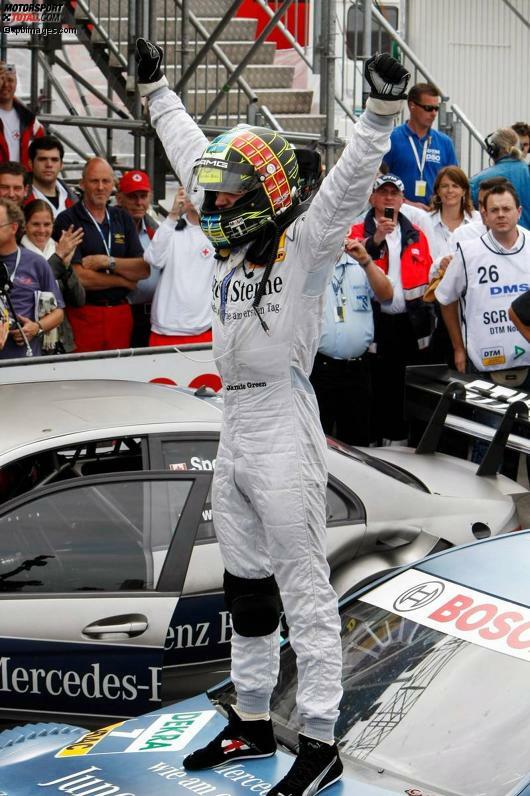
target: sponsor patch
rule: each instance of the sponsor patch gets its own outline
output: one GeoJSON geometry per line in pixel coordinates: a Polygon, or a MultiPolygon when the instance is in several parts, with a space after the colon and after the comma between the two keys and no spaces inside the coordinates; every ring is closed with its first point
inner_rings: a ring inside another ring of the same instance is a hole
{"type": "Polygon", "coordinates": [[[485,349],[481,349],[481,357],[482,363],[485,367],[489,367],[493,366],[502,365],[506,363],[506,359],[503,347],[494,347],[496,348],[485,349]]]}
{"type": "Polygon", "coordinates": [[[180,751],[185,748],[216,714],[215,710],[166,713],[157,716],[147,726],[137,727],[137,723],[143,723],[149,717],[143,717],[127,722],[123,722],[95,731],[88,733],[79,740],[58,752],[55,757],[66,757],[144,752],[155,752],[159,753],[180,751]]]}
{"type": "Polygon", "coordinates": [[[55,756],[59,758],[74,756],[82,756],[88,754],[99,742],[113,731],[124,724],[124,721],[87,733],[81,739],[59,751],[55,756]]]}
{"type": "Polygon", "coordinates": [[[525,660],[530,660],[530,609],[439,578],[434,577],[412,568],[363,596],[360,600],[402,616],[421,625],[491,650],[525,660]]]}
{"type": "Polygon", "coordinates": [[[183,750],[189,743],[206,725],[217,712],[213,711],[200,711],[166,714],[160,715],[154,723],[140,733],[136,739],[123,751],[128,752],[171,752],[183,750]]]}
{"type": "Polygon", "coordinates": [[[169,469],[173,471],[186,471],[188,470],[188,466],[186,462],[183,462],[179,463],[169,463],[169,469]]]}

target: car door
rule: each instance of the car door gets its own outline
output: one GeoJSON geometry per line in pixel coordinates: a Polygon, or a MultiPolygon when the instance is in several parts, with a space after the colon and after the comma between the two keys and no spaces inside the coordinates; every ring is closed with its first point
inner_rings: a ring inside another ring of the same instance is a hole
{"type": "MultiPolygon", "coordinates": [[[[231,615],[226,609],[222,587],[224,570],[212,520],[211,496],[209,491],[202,510],[202,514],[181,597],[177,604],[169,625],[163,669],[163,700],[173,700],[191,695],[208,688],[228,675],[230,666],[231,615]]],[[[153,468],[182,472],[203,473],[212,478],[215,467],[219,437],[217,433],[196,431],[155,435],[149,436],[149,459],[153,468]]],[[[352,537],[358,542],[365,530],[366,515],[361,501],[336,478],[330,476],[327,491],[327,511],[328,551],[332,567],[342,568],[351,557],[352,537]]]]}
{"type": "Polygon", "coordinates": [[[86,724],[103,718],[135,715],[159,707],[161,695],[161,670],[168,627],[182,588],[209,485],[208,478],[198,472],[100,473],[37,489],[2,506],[0,517],[0,717],[41,717],[43,713],[64,714],[86,724]]]}
{"type": "MultiPolygon", "coordinates": [[[[169,626],[165,649],[163,695],[164,701],[185,697],[207,688],[227,675],[229,670],[231,627],[231,617],[225,606],[222,585],[224,571],[212,521],[211,492],[209,488],[202,510],[194,547],[181,598],[176,606],[169,626]]],[[[211,481],[214,473],[219,437],[218,433],[197,431],[192,433],[172,433],[149,436],[149,456],[152,468],[176,472],[203,473],[211,481]]]]}

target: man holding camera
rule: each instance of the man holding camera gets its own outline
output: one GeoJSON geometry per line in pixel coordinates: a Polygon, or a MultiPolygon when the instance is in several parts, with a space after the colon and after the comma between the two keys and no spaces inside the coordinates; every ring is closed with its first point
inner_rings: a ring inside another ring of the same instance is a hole
{"type": "Polygon", "coordinates": [[[374,385],[375,389],[375,429],[377,438],[387,444],[407,444],[408,428],[404,418],[404,386],[406,365],[424,363],[434,326],[433,307],[421,301],[429,282],[429,271],[432,260],[427,239],[421,230],[412,224],[400,211],[404,198],[404,184],[395,174],[385,174],[376,179],[370,201],[372,207],[361,224],[354,225],[350,230],[348,238],[363,240],[368,253],[388,276],[393,286],[393,300],[375,308],[375,340],[377,351],[374,385]]]}

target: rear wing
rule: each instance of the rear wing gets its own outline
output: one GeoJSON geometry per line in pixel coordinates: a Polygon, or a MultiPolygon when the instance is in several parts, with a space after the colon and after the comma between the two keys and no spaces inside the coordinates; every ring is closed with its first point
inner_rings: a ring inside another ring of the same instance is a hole
{"type": "Polygon", "coordinates": [[[530,396],[527,392],[494,384],[477,375],[465,375],[441,365],[426,366],[408,366],[406,374],[406,410],[408,418],[416,418],[427,422],[427,427],[416,449],[417,454],[436,452],[444,428],[489,442],[485,456],[477,471],[478,476],[495,475],[500,467],[505,447],[526,454],[530,454],[530,424],[529,420],[530,396]],[[492,427],[481,421],[485,412],[492,415],[492,427]]]}

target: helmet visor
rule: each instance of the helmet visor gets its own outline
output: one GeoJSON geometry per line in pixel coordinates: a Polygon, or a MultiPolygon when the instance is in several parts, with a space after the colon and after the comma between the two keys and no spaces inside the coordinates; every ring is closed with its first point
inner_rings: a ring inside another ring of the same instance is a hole
{"type": "Polygon", "coordinates": [[[234,194],[244,193],[257,187],[260,183],[253,166],[247,163],[235,163],[210,157],[203,157],[195,163],[190,180],[189,193],[200,188],[207,191],[222,192],[234,194]]]}

